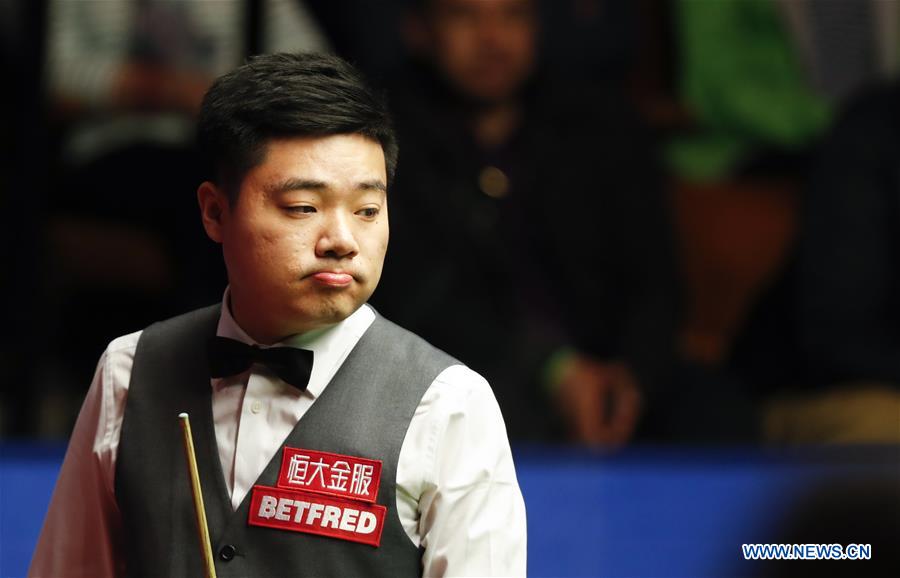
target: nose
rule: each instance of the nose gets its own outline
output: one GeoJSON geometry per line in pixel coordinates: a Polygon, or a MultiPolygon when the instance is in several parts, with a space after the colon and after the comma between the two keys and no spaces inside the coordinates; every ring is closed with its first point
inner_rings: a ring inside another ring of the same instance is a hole
{"type": "Polygon", "coordinates": [[[316,255],[320,258],[344,259],[354,257],[358,252],[358,245],[347,217],[339,214],[332,214],[325,219],[316,244],[316,255]]]}

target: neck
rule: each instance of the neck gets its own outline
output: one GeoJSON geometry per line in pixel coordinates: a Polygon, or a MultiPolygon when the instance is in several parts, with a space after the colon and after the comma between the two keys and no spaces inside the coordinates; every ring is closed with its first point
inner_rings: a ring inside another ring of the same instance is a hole
{"type": "Polygon", "coordinates": [[[278,342],[282,338],[275,331],[267,331],[256,316],[252,315],[247,315],[241,307],[236,306],[233,302],[229,304],[229,311],[236,325],[255,342],[264,345],[270,345],[278,342]]]}
{"type": "Polygon", "coordinates": [[[235,324],[256,343],[263,345],[270,345],[286,341],[288,339],[308,336],[312,337],[320,331],[327,328],[329,324],[321,324],[306,326],[300,326],[287,328],[267,323],[268,317],[261,312],[245,308],[230,295],[226,305],[235,324]]]}

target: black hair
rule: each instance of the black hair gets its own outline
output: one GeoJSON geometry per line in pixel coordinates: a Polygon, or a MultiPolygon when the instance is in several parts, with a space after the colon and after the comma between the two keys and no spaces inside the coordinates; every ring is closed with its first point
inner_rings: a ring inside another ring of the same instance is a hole
{"type": "Polygon", "coordinates": [[[204,160],[208,178],[224,188],[232,202],[236,199],[240,184],[247,172],[263,161],[267,143],[272,139],[299,136],[325,136],[341,134],[360,134],[380,143],[384,152],[388,181],[392,181],[399,149],[385,100],[367,86],[362,75],[352,66],[337,56],[315,53],[277,53],[252,57],[247,63],[217,79],[203,98],[198,125],[198,144],[204,160]]]}

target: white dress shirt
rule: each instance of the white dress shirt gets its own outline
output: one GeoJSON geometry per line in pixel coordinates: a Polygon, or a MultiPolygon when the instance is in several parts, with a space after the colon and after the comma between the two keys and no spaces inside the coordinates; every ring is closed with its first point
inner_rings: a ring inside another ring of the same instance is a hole
{"type": "MultiPolygon", "coordinates": [[[[412,542],[423,547],[423,572],[425,576],[525,576],[526,563],[526,517],[502,417],[489,385],[479,374],[459,364],[443,370],[426,391],[411,421],[399,455],[396,484],[396,505],[401,523],[412,542]]],[[[128,530],[123,528],[114,493],[115,462],[133,361],[140,331],[112,341],[101,358],[71,438],[29,572],[35,578],[81,576],[97,578],[123,576],[124,562],[120,541],[128,530]]],[[[289,385],[263,367],[255,365],[241,375],[211,380],[213,416],[218,452],[235,510],[298,421],[319,397],[354,346],[376,317],[372,309],[364,305],[338,325],[287,339],[283,344],[313,350],[314,360],[309,386],[302,392],[289,385]]],[[[223,306],[216,334],[254,344],[223,306]]]]}

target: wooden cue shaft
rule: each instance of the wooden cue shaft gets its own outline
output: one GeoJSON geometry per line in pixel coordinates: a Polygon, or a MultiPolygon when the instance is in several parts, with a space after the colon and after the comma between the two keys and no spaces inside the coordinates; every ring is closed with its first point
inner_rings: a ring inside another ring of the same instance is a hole
{"type": "Polygon", "coordinates": [[[200,541],[206,573],[206,578],[216,578],[216,573],[209,534],[196,459],[188,413],[179,414],[183,436],[184,448],[191,480],[191,486],[195,509],[198,533],[200,541]]]}

